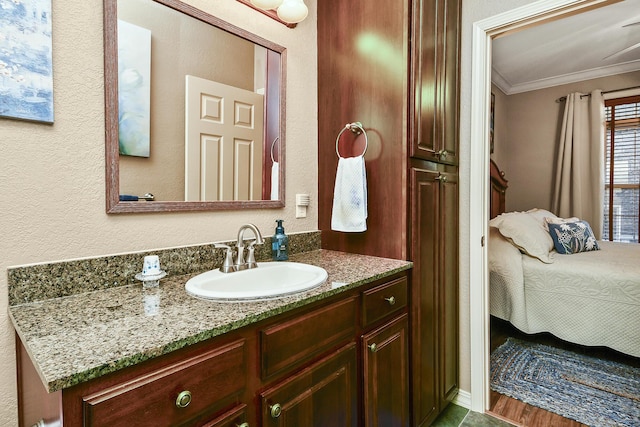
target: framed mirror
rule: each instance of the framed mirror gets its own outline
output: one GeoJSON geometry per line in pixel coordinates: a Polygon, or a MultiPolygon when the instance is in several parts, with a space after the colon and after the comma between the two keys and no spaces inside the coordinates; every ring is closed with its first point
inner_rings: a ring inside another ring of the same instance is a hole
{"type": "Polygon", "coordinates": [[[178,0],[104,0],[106,197],[108,213],[191,211],[255,208],[278,208],[284,206],[286,49],[178,0]]]}

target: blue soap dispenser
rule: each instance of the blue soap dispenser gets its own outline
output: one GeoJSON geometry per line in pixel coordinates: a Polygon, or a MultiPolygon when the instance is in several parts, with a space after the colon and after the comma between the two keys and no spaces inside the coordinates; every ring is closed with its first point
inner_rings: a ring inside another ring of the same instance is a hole
{"type": "Polygon", "coordinates": [[[275,233],[272,240],[272,259],[275,261],[284,261],[288,260],[288,237],[285,233],[284,228],[282,224],[284,220],[276,220],[277,224],[278,224],[275,230],[275,233]]]}

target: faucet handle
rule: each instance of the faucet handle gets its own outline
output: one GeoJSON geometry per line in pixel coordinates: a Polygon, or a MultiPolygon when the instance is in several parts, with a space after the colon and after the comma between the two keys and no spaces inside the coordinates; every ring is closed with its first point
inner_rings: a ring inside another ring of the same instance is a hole
{"type": "Polygon", "coordinates": [[[232,272],[237,270],[234,265],[233,257],[233,253],[231,247],[227,245],[223,244],[215,243],[214,246],[216,248],[221,248],[226,250],[225,257],[223,264],[219,270],[224,273],[232,272]]]}
{"type": "Polygon", "coordinates": [[[258,267],[257,263],[255,259],[255,246],[256,242],[254,241],[249,244],[248,250],[247,261],[246,259],[247,268],[251,269],[252,268],[256,268],[258,267]]]}

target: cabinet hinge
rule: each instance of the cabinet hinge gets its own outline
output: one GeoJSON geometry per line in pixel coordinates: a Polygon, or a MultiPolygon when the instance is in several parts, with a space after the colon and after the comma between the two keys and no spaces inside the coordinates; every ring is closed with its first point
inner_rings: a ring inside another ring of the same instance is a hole
{"type": "Polygon", "coordinates": [[[484,247],[485,245],[485,236],[482,236],[481,239],[481,246],[484,247]]]}

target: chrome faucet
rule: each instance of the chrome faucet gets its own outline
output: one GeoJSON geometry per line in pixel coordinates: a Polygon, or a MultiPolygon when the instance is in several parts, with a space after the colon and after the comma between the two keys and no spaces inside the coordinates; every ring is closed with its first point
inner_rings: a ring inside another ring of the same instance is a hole
{"type": "Polygon", "coordinates": [[[252,224],[245,224],[240,227],[237,238],[237,256],[235,264],[235,270],[238,271],[258,267],[257,263],[255,259],[254,250],[255,250],[254,245],[258,244],[259,245],[264,243],[264,240],[260,232],[256,226],[252,224]],[[251,230],[256,238],[249,244],[247,258],[245,262],[244,253],[245,248],[244,239],[244,233],[247,229],[251,230]]]}

